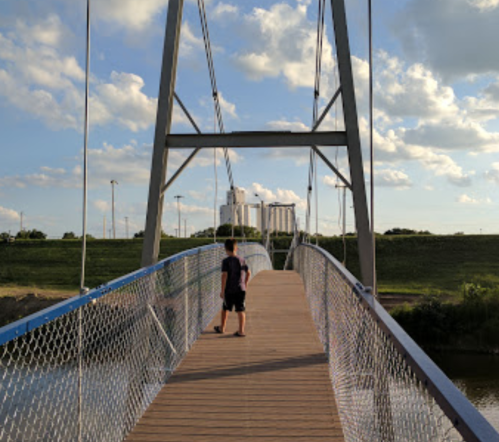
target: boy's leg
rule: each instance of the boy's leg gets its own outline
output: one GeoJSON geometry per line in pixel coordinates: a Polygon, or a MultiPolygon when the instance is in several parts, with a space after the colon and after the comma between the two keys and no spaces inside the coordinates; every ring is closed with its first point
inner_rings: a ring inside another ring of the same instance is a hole
{"type": "Polygon", "coordinates": [[[221,314],[221,324],[220,329],[221,327],[222,332],[225,332],[227,322],[228,314],[230,312],[226,311],[228,310],[222,309],[221,314]]]}
{"type": "Polygon", "coordinates": [[[238,313],[237,311],[239,323],[239,331],[238,329],[239,334],[244,335],[245,333],[245,312],[243,311],[239,311],[238,313]]]}

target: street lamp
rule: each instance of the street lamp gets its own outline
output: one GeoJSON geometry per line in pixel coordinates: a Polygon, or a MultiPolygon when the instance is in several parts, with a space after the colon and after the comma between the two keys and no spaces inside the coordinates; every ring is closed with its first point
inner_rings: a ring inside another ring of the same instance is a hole
{"type": "Polygon", "coordinates": [[[181,235],[181,212],[180,203],[180,199],[185,198],[185,197],[181,195],[178,195],[173,197],[177,200],[178,218],[178,236],[180,239],[181,235]]]}
{"type": "Polygon", "coordinates": [[[260,196],[258,193],[254,193],[255,197],[259,198],[261,202],[260,203],[261,217],[260,223],[261,221],[261,229],[262,241],[262,245],[264,242],[264,201],[260,196]]]}
{"type": "Polygon", "coordinates": [[[114,188],[115,184],[118,185],[118,182],[114,179],[110,181],[112,188],[112,223],[113,235],[113,239],[116,239],[116,235],[115,216],[115,205],[114,188]]]}

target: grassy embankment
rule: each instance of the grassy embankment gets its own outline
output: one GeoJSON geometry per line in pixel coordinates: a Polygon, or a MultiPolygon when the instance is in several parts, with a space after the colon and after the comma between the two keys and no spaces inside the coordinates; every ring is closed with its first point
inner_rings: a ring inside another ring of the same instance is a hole
{"type": "MultiPolygon", "coordinates": [[[[477,235],[473,236],[385,236],[377,239],[377,267],[381,302],[388,308],[397,305],[391,313],[406,331],[424,348],[489,352],[499,352],[499,235],[477,235]]],[[[355,275],[359,276],[356,241],[350,237],[347,241],[347,265],[355,275]]],[[[343,251],[341,242],[334,238],[320,239],[320,245],[342,260],[343,251]]]]}
{"type": "MultiPolygon", "coordinates": [[[[462,347],[471,347],[477,343],[483,348],[499,347],[499,302],[493,292],[499,285],[499,236],[479,235],[475,236],[382,236],[377,240],[377,260],[379,287],[382,298],[397,297],[396,304],[421,298],[422,302],[412,307],[399,308],[395,313],[396,318],[420,344],[444,346],[457,343],[462,347]],[[464,283],[474,283],[489,288],[471,303],[463,301],[463,287],[464,283]]],[[[80,241],[18,241],[13,244],[0,244],[0,297],[3,297],[0,312],[0,324],[12,321],[76,293],[79,285],[80,241]]],[[[88,242],[87,285],[93,287],[116,278],[139,268],[142,240],[96,240],[88,242]]],[[[162,242],[161,258],[192,248],[211,243],[211,239],[170,239],[162,242]]],[[[356,239],[347,238],[347,267],[359,277],[356,239]]],[[[320,238],[320,245],[341,260],[344,255],[341,238],[320,238]]],[[[290,239],[282,238],[275,241],[276,249],[287,248],[290,239]]],[[[275,268],[281,268],[286,255],[275,255],[275,268]]]]}
{"type": "MultiPolygon", "coordinates": [[[[427,235],[429,236],[416,235],[412,236],[381,236],[377,238],[377,266],[379,290],[381,294],[418,295],[436,293],[446,296],[460,295],[464,282],[476,282],[486,286],[499,286],[499,235],[447,236],[427,235]]],[[[356,238],[347,238],[347,266],[354,275],[360,277],[356,238]]],[[[343,246],[340,238],[321,238],[318,245],[331,253],[341,261],[343,257],[343,246]]],[[[276,249],[285,248],[286,245],[283,238],[276,243],[276,249]]],[[[276,255],[276,267],[285,255],[276,255]]]]}
{"type": "MultiPolygon", "coordinates": [[[[47,307],[78,293],[81,261],[81,242],[77,240],[19,240],[12,244],[0,243],[0,326],[47,307]]],[[[131,272],[140,267],[142,240],[93,240],[87,242],[86,284],[89,287],[95,287],[131,272]]],[[[211,243],[211,239],[176,239],[162,241],[160,255],[161,259],[179,252],[211,243]]]]}

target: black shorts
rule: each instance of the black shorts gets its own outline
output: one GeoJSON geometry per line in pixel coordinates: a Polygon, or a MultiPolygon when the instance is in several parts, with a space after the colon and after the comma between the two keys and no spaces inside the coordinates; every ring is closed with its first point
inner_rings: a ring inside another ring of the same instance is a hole
{"type": "Polygon", "coordinates": [[[233,294],[226,294],[224,298],[223,306],[223,310],[228,311],[232,311],[234,306],[236,312],[245,312],[245,298],[246,292],[242,291],[244,292],[240,292],[233,294]]]}

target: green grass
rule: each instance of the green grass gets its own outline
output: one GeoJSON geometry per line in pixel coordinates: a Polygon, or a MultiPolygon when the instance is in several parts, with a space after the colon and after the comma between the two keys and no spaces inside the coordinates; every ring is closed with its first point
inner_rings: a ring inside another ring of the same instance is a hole
{"type": "MultiPolygon", "coordinates": [[[[42,288],[74,290],[79,287],[81,259],[81,242],[77,240],[19,240],[12,244],[0,243],[0,285],[37,287],[42,288]]],[[[87,242],[86,284],[89,287],[95,287],[111,280],[117,278],[140,268],[142,240],[93,240],[87,242]]],[[[188,249],[212,243],[211,239],[168,239],[161,242],[160,257],[162,259],[188,249]]]]}
{"type": "MultiPolygon", "coordinates": [[[[488,287],[499,286],[499,235],[441,236],[433,235],[429,236],[416,235],[412,236],[377,236],[377,268],[379,289],[381,293],[416,294],[439,293],[446,295],[458,295],[464,282],[476,282],[488,287]]],[[[360,276],[356,238],[347,238],[347,267],[356,277],[360,276]]],[[[342,238],[320,238],[319,245],[330,252],[341,261],[343,257],[342,238]]],[[[285,239],[278,239],[275,248],[285,248],[287,245],[285,239]]],[[[282,264],[284,256],[276,256],[276,267],[282,264]]]]}
{"type": "MultiPolygon", "coordinates": [[[[377,262],[379,286],[381,293],[413,294],[440,293],[444,295],[454,295],[460,293],[463,282],[476,282],[487,287],[499,286],[499,235],[453,236],[382,236],[377,239],[377,262]]],[[[0,286],[28,286],[57,289],[76,289],[79,285],[81,243],[77,240],[41,240],[37,241],[21,240],[12,244],[0,243],[0,286]]],[[[138,269],[140,265],[142,240],[93,240],[88,242],[87,275],[86,286],[94,287],[138,269]]],[[[164,239],[161,244],[160,258],[164,258],[184,250],[212,243],[211,239],[164,239]]],[[[356,238],[347,238],[347,266],[357,278],[359,274],[356,238]]],[[[342,261],[343,255],[342,238],[320,238],[320,245],[342,261]]],[[[290,238],[275,239],[275,248],[288,248],[290,238]]],[[[276,255],[275,268],[282,268],[286,255],[276,255]]]]}

